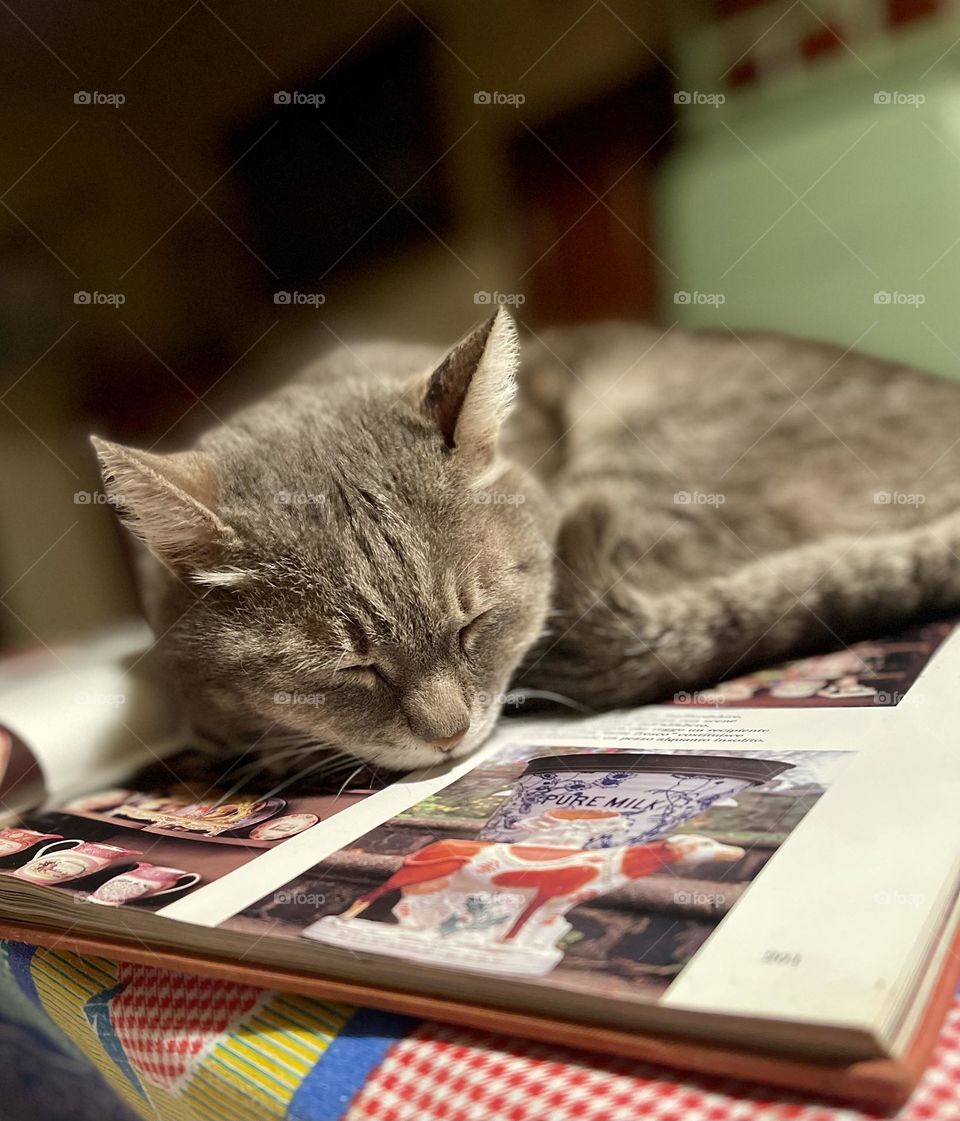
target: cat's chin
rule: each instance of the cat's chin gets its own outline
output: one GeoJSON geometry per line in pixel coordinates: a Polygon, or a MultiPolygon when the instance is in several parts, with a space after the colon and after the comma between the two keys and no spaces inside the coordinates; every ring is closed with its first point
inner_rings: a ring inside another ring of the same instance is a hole
{"type": "Polygon", "coordinates": [[[442,753],[432,746],[412,737],[408,743],[383,745],[365,745],[348,749],[358,758],[389,770],[404,772],[439,766],[472,754],[489,736],[499,715],[499,709],[495,707],[472,721],[471,729],[460,744],[447,753],[442,753]]]}
{"type": "Polygon", "coordinates": [[[444,753],[429,745],[421,743],[412,743],[408,745],[400,745],[394,744],[381,746],[367,745],[361,748],[351,748],[351,753],[364,760],[391,771],[406,772],[439,766],[464,757],[470,754],[477,748],[484,737],[481,735],[475,738],[468,737],[452,751],[444,753]]]}

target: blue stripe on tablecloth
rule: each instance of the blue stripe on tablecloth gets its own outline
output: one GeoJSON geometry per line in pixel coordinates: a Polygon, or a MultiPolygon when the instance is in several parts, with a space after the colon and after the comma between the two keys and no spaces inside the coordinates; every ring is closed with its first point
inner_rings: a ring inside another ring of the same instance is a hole
{"type": "Polygon", "coordinates": [[[110,1006],[112,999],[124,991],[127,986],[124,981],[93,995],[83,1006],[84,1015],[97,1037],[104,1052],[112,1061],[136,1093],[146,1101],[147,1096],[125,1052],[122,1044],[113,1027],[110,1006]]]}
{"type": "Polygon", "coordinates": [[[11,975],[24,995],[37,1007],[42,1007],[39,995],[31,971],[31,960],[39,947],[6,940],[3,944],[3,952],[11,975]]]}
{"type": "Polygon", "coordinates": [[[290,1102],[285,1121],[336,1121],[343,1116],[355,1095],[395,1042],[405,1037],[420,1022],[411,1017],[370,1009],[358,1009],[308,1074],[290,1102]]]}

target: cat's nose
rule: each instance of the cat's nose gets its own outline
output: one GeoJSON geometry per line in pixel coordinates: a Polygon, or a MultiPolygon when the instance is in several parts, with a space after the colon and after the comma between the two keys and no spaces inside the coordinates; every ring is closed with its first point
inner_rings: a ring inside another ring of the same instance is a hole
{"type": "Polygon", "coordinates": [[[436,739],[431,741],[433,746],[443,753],[448,753],[460,743],[464,738],[469,729],[469,724],[450,736],[436,739]]]}

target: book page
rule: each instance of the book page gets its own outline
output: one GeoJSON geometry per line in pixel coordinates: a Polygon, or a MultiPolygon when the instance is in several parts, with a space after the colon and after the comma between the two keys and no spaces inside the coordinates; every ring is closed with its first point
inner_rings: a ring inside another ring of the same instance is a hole
{"type": "Polygon", "coordinates": [[[938,630],[928,658],[913,659],[913,676],[901,675],[889,698],[863,705],[847,652],[836,666],[856,704],[828,689],[820,704],[792,705],[675,704],[583,719],[506,721],[482,752],[453,766],[409,777],[257,862],[160,912],[172,918],[272,937],[294,938],[462,971],[513,976],[528,983],[702,1011],[894,1029],[903,1015],[909,980],[920,977],[938,918],[956,887],[960,846],[958,768],[951,762],[953,702],[943,703],[960,669],[960,640],[938,630]]]}
{"type": "MultiPolygon", "coordinates": [[[[109,631],[96,642],[47,648],[20,656],[0,665],[0,721],[34,756],[45,779],[45,796],[52,800],[64,800],[118,781],[145,762],[169,752],[182,742],[183,730],[171,699],[153,668],[148,651],[149,630],[142,624],[131,624],[109,631]]],[[[39,797],[19,798],[9,809],[20,812],[43,799],[39,797]]]]}
{"type": "Polygon", "coordinates": [[[0,726],[0,825],[15,820],[20,812],[42,801],[45,796],[44,776],[36,757],[23,741],[13,732],[0,726]]]}
{"type": "Polygon", "coordinates": [[[904,1021],[911,984],[918,984],[957,879],[957,768],[951,761],[952,684],[960,671],[960,641],[949,624],[935,624],[892,639],[797,662],[672,703],[594,717],[507,719],[476,754],[383,784],[382,776],[312,791],[308,783],[276,792],[253,760],[241,761],[231,791],[217,757],[175,759],[104,797],[81,798],[24,824],[71,842],[64,854],[0,853],[2,875],[57,887],[77,900],[156,912],[160,917],[272,939],[293,940],[302,948],[365,954],[576,994],[701,1011],[875,1027],[893,1034],[904,1021]],[[91,870],[73,866],[91,848],[116,851],[91,870]]]}
{"type": "Polygon", "coordinates": [[[869,740],[839,784],[811,812],[803,828],[772,858],[768,872],[738,907],[734,922],[717,930],[701,960],[693,962],[666,999],[673,1005],[775,1016],[790,1013],[809,1020],[843,1019],[882,1024],[890,1033],[898,1027],[905,995],[897,983],[919,972],[937,948],[929,941],[943,936],[943,916],[955,906],[960,865],[960,768],[957,764],[955,730],[960,724],[960,699],[955,688],[960,670],[960,643],[955,635],[928,667],[907,704],[891,720],[869,727],[869,740]]]}
{"type": "Polygon", "coordinates": [[[322,820],[328,822],[375,793],[357,773],[351,783],[341,775],[326,783],[322,774],[303,776],[292,792],[286,779],[276,774],[264,774],[262,761],[255,754],[224,759],[217,751],[188,747],[172,753],[152,756],[146,765],[123,775],[123,783],[43,807],[26,814],[18,825],[0,828],[0,887],[26,884],[55,890],[73,902],[157,912],[172,900],[212,889],[221,880],[269,855],[322,820]]]}

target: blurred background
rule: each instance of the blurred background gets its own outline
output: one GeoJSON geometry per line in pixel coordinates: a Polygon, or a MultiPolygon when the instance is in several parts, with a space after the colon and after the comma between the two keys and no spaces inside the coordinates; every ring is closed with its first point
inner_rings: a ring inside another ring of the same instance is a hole
{"type": "Polygon", "coordinates": [[[135,607],[126,549],[100,490],[86,436],[90,431],[144,448],[176,450],[238,402],[272,385],[296,364],[343,340],[389,335],[451,343],[498,302],[508,303],[526,328],[605,317],[643,317],[663,324],[777,328],[907,360],[951,377],[960,373],[960,4],[948,0],[491,0],[483,4],[374,0],[327,6],[303,0],[178,0],[174,3],[0,1],[0,648],[53,642],[121,617],[135,607]]]}

